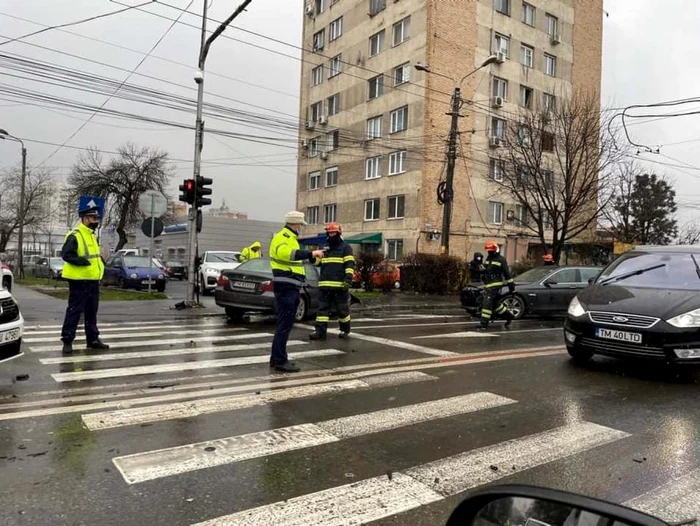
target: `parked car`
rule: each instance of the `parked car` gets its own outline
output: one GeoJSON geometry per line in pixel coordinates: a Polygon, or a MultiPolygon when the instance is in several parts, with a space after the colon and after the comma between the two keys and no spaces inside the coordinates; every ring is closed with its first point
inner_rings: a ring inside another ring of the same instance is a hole
{"type": "MultiPolygon", "coordinates": [[[[601,267],[569,266],[560,267],[550,266],[535,268],[515,277],[516,290],[514,294],[509,294],[506,286],[501,291],[503,297],[502,302],[515,318],[519,319],[528,314],[553,315],[566,315],[567,309],[574,296],[589,285],[589,280],[596,278],[601,271],[601,267]]],[[[462,307],[470,314],[477,316],[481,309],[481,304],[483,285],[469,285],[462,290],[460,299],[462,307]]]]}
{"type": "Polygon", "coordinates": [[[180,280],[187,279],[188,275],[187,270],[187,265],[186,263],[170,261],[165,263],[165,265],[167,276],[171,279],[176,279],[180,280]]]}
{"type": "Polygon", "coordinates": [[[12,291],[14,283],[14,277],[13,273],[8,265],[2,262],[2,288],[10,292],[12,291]]]}
{"type": "MultiPolygon", "coordinates": [[[[383,261],[372,269],[371,276],[373,286],[378,288],[388,281],[392,284],[393,288],[399,289],[401,285],[401,279],[400,266],[396,263],[388,261],[383,261]]],[[[362,277],[360,271],[356,270],[353,275],[353,287],[358,288],[362,287],[362,277]]]]}
{"type": "Polygon", "coordinates": [[[53,257],[49,258],[41,258],[36,261],[36,265],[33,270],[33,275],[38,278],[61,279],[64,261],[59,257],[53,257]]]}
{"type": "Polygon", "coordinates": [[[150,275],[152,282],[152,287],[159,292],[164,292],[166,287],[166,281],[165,276],[159,268],[152,264],[151,260],[147,257],[141,256],[126,256],[116,255],[109,258],[106,262],[104,276],[102,282],[103,286],[114,285],[124,289],[131,288],[139,290],[148,288],[149,274],[149,265],[150,267],[150,275]]]}
{"type": "Polygon", "coordinates": [[[199,271],[199,280],[202,292],[205,295],[215,290],[219,276],[223,270],[228,270],[235,269],[241,264],[239,260],[240,252],[232,251],[206,251],[202,256],[202,262],[199,271]]]}
{"type": "Polygon", "coordinates": [[[622,255],[605,268],[591,287],[579,293],[569,306],[564,332],[566,346],[570,355],[577,361],[586,362],[595,354],[656,360],[682,364],[700,363],[700,246],[640,246],[622,255]]]}
{"type": "Polygon", "coordinates": [[[24,320],[19,307],[7,289],[0,289],[0,363],[22,355],[21,342],[24,326],[24,320]]]}

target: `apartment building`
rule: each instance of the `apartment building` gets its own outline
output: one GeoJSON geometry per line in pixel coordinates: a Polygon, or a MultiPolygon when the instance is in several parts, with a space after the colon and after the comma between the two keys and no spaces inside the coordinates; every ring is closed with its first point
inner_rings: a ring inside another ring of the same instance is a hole
{"type": "Polygon", "coordinates": [[[307,0],[304,17],[300,113],[301,125],[297,188],[297,208],[306,212],[310,235],[322,231],[325,223],[336,220],[343,225],[345,237],[377,247],[391,260],[416,250],[438,253],[443,207],[437,202],[437,188],[445,173],[450,101],[456,81],[478,68],[490,56],[497,55],[498,60],[465,79],[461,86],[464,103],[461,114],[450,243],[450,254],[469,258],[488,238],[497,240],[510,261],[526,255],[529,244],[539,242],[521,225],[522,209],[500,194],[492,179],[499,178],[499,138],[523,107],[544,111],[575,91],[600,93],[602,42],[602,0],[328,0],[307,0]],[[428,65],[430,72],[416,70],[415,64],[428,65]]]}

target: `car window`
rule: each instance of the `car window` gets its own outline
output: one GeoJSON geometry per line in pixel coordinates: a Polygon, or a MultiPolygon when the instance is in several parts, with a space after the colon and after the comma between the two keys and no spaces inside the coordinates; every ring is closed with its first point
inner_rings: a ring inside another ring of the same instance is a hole
{"type": "MultiPolygon", "coordinates": [[[[696,268],[690,253],[647,253],[631,251],[621,256],[608,266],[598,277],[597,282],[609,278],[660,265],[666,265],[625,279],[618,282],[609,283],[625,286],[661,289],[671,289],[700,290],[700,278],[696,272],[696,268]]],[[[700,254],[695,254],[695,259],[700,265],[700,254]]]]}
{"type": "Polygon", "coordinates": [[[577,269],[563,269],[553,274],[548,280],[558,283],[579,283],[579,273],[577,269]]]}
{"type": "Polygon", "coordinates": [[[243,271],[264,272],[271,273],[272,271],[269,260],[260,258],[257,258],[243,263],[236,268],[236,272],[243,271]]]}
{"type": "Polygon", "coordinates": [[[145,268],[149,267],[153,262],[147,257],[132,256],[128,256],[123,259],[125,266],[132,268],[145,268]]]}
{"type": "Polygon", "coordinates": [[[117,257],[118,258],[114,258],[111,264],[111,266],[117,267],[121,267],[122,265],[122,259],[117,257]]]}
{"type": "Polygon", "coordinates": [[[594,279],[600,274],[601,268],[579,268],[580,274],[580,282],[584,283],[588,283],[589,279],[594,279]]]}
{"type": "Polygon", "coordinates": [[[535,268],[516,276],[516,280],[520,282],[525,283],[539,282],[552,273],[553,269],[549,268],[535,268]]]}
{"type": "Polygon", "coordinates": [[[318,273],[317,268],[312,266],[313,265],[305,264],[304,267],[305,273],[307,280],[314,281],[318,280],[318,273]]]}
{"type": "Polygon", "coordinates": [[[230,252],[208,252],[205,256],[204,262],[217,263],[235,263],[239,262],[237,254],[230,252]]]}

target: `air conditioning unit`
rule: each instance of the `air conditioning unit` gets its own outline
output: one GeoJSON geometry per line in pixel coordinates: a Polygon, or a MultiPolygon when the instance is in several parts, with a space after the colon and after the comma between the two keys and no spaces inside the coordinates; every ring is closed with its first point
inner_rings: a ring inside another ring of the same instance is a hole
{"type": "Polygon", "coordinates": [[[324,115],[322,116],[320,116],[318,120],[319,124],[324,125],[328,124],[328,117],[324,115]]]}
{"type": "Polygon", "coordinates": [[[555,35],[551,35],[551,44],[553,45],[557,45],[561,43],[561,35],[559,34],[553,34],[555,35]]]}
{"type": "Polygon", "coordinates": [[[328,156],[328,152],[324,151],[321,151],[320,154],[320,158],[323,160],[327,160],[328,156]]]}
{"type": "Polygon", "coordinates": [[[301,147],[304,148],[308,148],[308,140],[304,139],[301,142],[301,147]]]}
{"type": "Polygon", "coordinates": [[[493,148],[497,148],[501,146],[502,139],[501,138],[496,136],[493,136],[489,138],[489,147],[493,148]]]}
{"type": "Polygon", "coordinates": [[[305,7],[305,14],[310,17],[313,17],[314,13],[314,5],[312,4],[307,4],[305,7]]]}
{"type": "Polygon", "coordinates": [[[506,53],[502,51],[500,51],[496,53],[497,61],[498,64],[503,63],[506,61],[507,57],[506,53]]]}
{"type": "Polygon", "coordinates": [[[499,108],[503,106],[504,101],[503,97],[499,96],[494,96],[496,97],[492,97],[492,107],[497,108],[499,108]]]}
{"type": "Polygon", "coordinates": [[[309,120],[307,121],[306,122],[306,126],[305,126],[307,130],[313,130],[315,127],[315,123],[313,120],[309,120]]]}

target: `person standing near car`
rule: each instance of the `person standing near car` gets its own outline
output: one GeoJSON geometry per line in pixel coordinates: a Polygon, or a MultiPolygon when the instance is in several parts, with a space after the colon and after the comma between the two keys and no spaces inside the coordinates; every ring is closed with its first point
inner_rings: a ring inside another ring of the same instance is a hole
{"type": "Polygon", "coordinates": [[[241,253],[239,257],[239,262],[243,263],[252,259],[262,258],[262,244],[258,241],[256,241],[249,246],[244,248],[241,253]]]}
{"type": "Polygon", "coordinates": [[[281,372],[299,372],[299,368],[289,361],[286,349],[287,342],[295,320],[295,316],[300,302],[300,290],[305,280],[304,260],[312,261],[316,258],[323,258],[323,250],[310,251],[301,249],[297,238],[302,228],[306,224],[303,212],[293,211],[286,214],[284,228],[275,234],[270,244],[269,254],[273,277],[273,288],[277,319],[277,323],[271,351],[270,366],[281,372]]]}
{"type": "Polygon", "coordinates": [[[95,231],[99,224],[100,215],[98,207],[79,210],[80,222],[76,228],[67,234],[62,250],[62,258],[65,262],[62,273],[63,279],[67,280],[69,285],[69,298],[61,335],[63,345],[62,352],[70,355],[73,351],[73,344],[81,316],[83,316],[88,349],[105,350],[110,346],[100,341],[97,323],[97,315],[99,303],[99,285],[104,273],[104,263],[95,231]]]}
{"type": "Polygon", "coordinates": [[[501,298],[500,291],[502,287],[507,286],[511,295],[515,290],[514,281],[512,277],[506,259],[499,254],[499,246],[493,241],[489,241],[484,245],[487,252],[487,257],[484,263],[484,270],[482,276],[484,287],[482,299],[481,320],[481,325],[480,330],[486,331],[490,323],[495,316],[505,318],[506,322],[504,327],[508,328],[512,324],[513,316],[500,301],[501,298]],[[497,304],[498,306],[494,313],[494,308],[497,304]]]}
{"type": "Polygon", "coordinates": [[[355,263],[352,247],[343,241],[341,226],[333,221],[325,229],[327,236],[328,248],[321,259],[315,261],[316,266],[320,264],[319,293],[320,291],[319,310],[316,318],[315,331],[308,336],[312,340],[326,340],[331,311],[335,308],[338,316],[340,328],[339,338],[347,338],[350,332],[349,291],[353,278],[355,263]]]}

